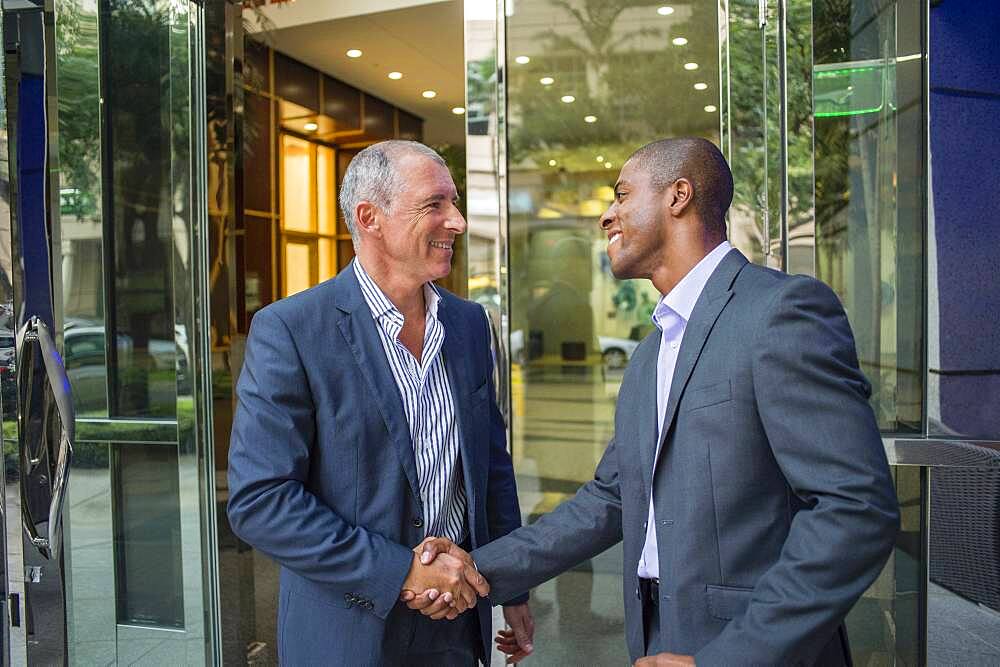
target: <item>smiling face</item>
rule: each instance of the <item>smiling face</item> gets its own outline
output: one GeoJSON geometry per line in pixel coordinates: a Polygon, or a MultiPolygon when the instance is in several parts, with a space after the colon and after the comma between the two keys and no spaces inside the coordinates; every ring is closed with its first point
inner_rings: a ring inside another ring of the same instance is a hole
{"type": "Polygon", "coordinates": [[[619,279],[651,278],[661,260],[666,241],[667,191],[658,191],[650,182],[648,174],[640,169],[630,159],[623,167],[615,187],[615,200],[601,217],[600,224],[608,238],[607,252],[614,276],[619,279]]]}
{"type": "Polygon", "coordinates": [[[404,185],[387,211],[380,211],[378,215],[382,235],[377,250],[391,270],[418,285],[445,277],[450,273],[454,244],[457,236],[464,232],[467,224],[457,207],[457,190],[449,171],[446,167],[423,155],[413,153],[398,156],[395,168],[402,177],[404,185]]]}

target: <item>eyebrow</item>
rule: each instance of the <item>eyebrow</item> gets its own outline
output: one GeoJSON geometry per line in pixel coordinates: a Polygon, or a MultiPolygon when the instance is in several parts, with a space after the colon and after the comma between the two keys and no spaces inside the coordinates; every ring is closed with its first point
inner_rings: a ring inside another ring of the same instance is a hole
{"type": "MultiPolygon", "coordinates": [[[[448,198],[444,195],[440,194],[435,194],[426,198],[419,203],[421,207],[425,206],[433,202],[445,200],[448,198]]],[[[459,196],[457,194],[450,200],[454,202],[459,200],[459,196]]]]}

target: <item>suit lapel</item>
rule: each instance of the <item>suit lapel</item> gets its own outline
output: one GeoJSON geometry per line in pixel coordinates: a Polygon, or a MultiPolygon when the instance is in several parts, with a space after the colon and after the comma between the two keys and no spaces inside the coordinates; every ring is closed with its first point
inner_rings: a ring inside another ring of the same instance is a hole
{"type": "Polygon", "coordinates": [[[442,293],[442,299],[439,305],[438,314],[444,327],[445,336],[441,351],[453,398],[455,409],[455,415],[459,428],[459,448],[469,516],[469,535],[475,540],[475,522],[476,492],[473,462],[473,444],[468,436],[473,430],[469,415],[471,390],[470,381],[471,374],[469,349],[466,345],[463,327],[457,315],[456,305],[442,293]]]}
{"type": "Polygon", "coordinates": [[[674,371],[659,440],[661,444],[672,426],[680,399],[707,340],[718,318],[732,297],[732,284],[739,272],[748,261],[739,251],[734,249],[728,253],[710,277],[696,303],[689,321],[686,326],[674,371]]]}
{"type": "Polygon", "coordinates": [[[338,321],[338,327],[351,350],[362,376],[368,385],[370,392],[386,426],[418,506],[422,510],[414,451],[401,397],[383,348],[377,327],[361,291],[352,263],[339,275],[336,296],[337,306],[344,314],[338,321]]]}

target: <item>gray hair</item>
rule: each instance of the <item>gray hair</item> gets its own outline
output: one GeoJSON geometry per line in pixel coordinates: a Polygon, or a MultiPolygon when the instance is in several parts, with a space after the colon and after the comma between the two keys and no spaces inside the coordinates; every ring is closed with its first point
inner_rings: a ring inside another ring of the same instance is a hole
{"type": "Polygon", "coordinates": [[[338,197],[341,210],[356,247],[359,241],[354,216],[358,204],[364,200],[387,212],[391,211],[394,201],[405,186],[404,176],[397,171],[396,164],[401,156],[412,154],[422,155],[446,167],[446,163],[438,153],[422,143],[406,140],[388,140],[368,146],[353,157],[345,172],[338,197]]]}

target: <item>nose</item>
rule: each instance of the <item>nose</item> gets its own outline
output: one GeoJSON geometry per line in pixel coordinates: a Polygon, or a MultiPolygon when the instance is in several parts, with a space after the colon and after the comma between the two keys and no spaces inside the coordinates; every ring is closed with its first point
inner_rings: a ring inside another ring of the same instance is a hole
{"type": "Polygon", "coordinates": [[[601,229],[606,231],[613,223],[615,215],[614,210],[616,206],[613,202],[601,216],[599,222],[601,229]]]}
{"type": "Polygon", "coordinates": [[[453,205],[452,207],[451,214],[449,215],[445,224],[446,229],[458,235],[463,234],[467,228],[467,223],[458,208],[453,205]]]}

